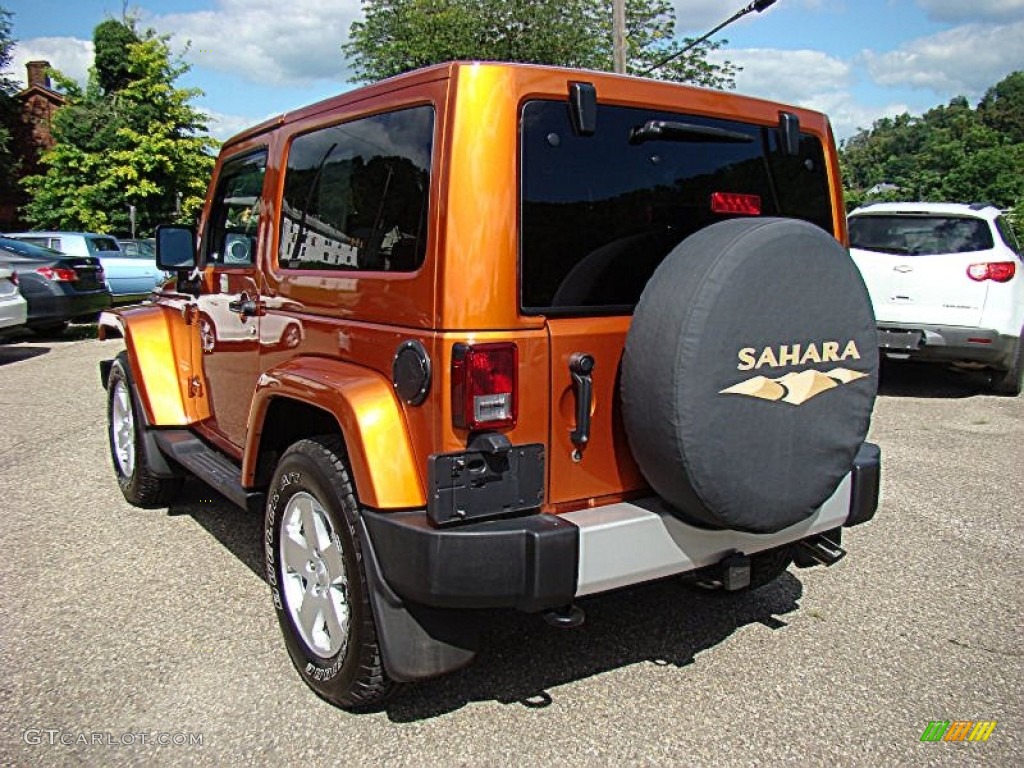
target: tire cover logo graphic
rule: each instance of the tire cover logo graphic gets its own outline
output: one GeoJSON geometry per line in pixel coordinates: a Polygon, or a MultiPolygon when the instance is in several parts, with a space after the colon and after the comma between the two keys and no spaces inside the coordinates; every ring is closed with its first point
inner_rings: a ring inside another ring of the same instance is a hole
{"type": "Polygon", "coordinates": [[[719,394],[735,394],[772,401],[779,401],[798,406],[822,393],[867,377],[867,374],[844,368],[836,368],[826,372],[807,370],[797,373],[789,373],[777,378],[770,378],[760,375],[721,390],[719,394]]]}

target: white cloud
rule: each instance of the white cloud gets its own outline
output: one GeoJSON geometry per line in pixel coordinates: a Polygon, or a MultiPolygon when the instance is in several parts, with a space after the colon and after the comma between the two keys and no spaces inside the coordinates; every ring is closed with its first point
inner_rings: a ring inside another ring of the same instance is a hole
{"type": "Polygon", "coordinates": [[[907,104],[895,102],[881,106],[871,106],[858,103],[851,93],[844,91],[837,91],[808,99],[802,106],[822,112],[829,116],[837,141],[842,141],[849,138],[862,129],[870,129],[874,122],[883,117],[891,117],[913,111],[907,104]]]}
{"type": "Polygon", "coordinates": [[[850,84],[852,77],[851,66],[847,63],[820,51],[808,50],[745,49],[730,49],[713,54],[712,60],[719,61],[727,59],[744,68],[736,77],[737,91],[743,93],[800,105],[810,98],[845,88],[850,84]]]}
{"type": "Polygon", "coordinates": [[[1000,21],[1008,21],[1024,18],[1024,0],[972,0],[968,2],[961,0],[917,0],[918,4],[925,9],[930,17],[938,21],[957,22],[989,20],[1000,21]]]}
{"type": "Polygon", "coordinates": [[[93,42],[70,37],[41,37],[32,39],[18,41],[12,52],[11,71],[11,78],[24,86],[27,79],[26,63],[30,61],[44,60],[50,62],[50,66],[82,84],[86,82],[88,71],[93,62],[93,42]]]}
{"type": "MultiPolygon", "coordinates": [[[[744,0],[675,0],[674,5],[677,16],[677,33],[692,37],[706,32],[729,18],[741,8],[749,4],[744,0]]],[[[816,9],[822,7],[823,0],[783,0],[776,5],[767,8],[761,13],[768,14],[784,8],[795,8],[816,9]]],[[[728,37],[729,27],[719,33],[716,37],[728,37]]],[[[746,20],[756,18],[759,14],[755,13],[747,16],[746,20]]],[[[837,5],[834,1],[830,5],[837,5]]]]}
{"type": "Polygon", "coordinates": [[[174,36],[175,43],[181,45],[188,40],[193,44],[187,58],[196,66],[236,74],[247,80],[278,86],[305,86],[319,79],[347,80],[349,72],[340,45],[347,40],[349,26],[360,14],[360,3],[356,0],[326,3],[321,0],[291,0],[287,4],[276,0],[218,0],[212,10],[144,17],[143,23],[174,36]]]}
{"type": "Polygon", "coordinates": [[[1004,25],[982,24],[967,24],[911,41],[890,52],[883,53],[867,50],[860,55],[874,82],[886,86],[899,86],[933,90],[946,98],[961,94],[974,99],[1013,70],[1024,69],[1024,47],[1019,42],[1024,39],[1024,20],[1004,25]]]}
{"type": "Polygon", "coordinates": [[[732,49],[714,54],[713,61],[728,58],[745,69],[737,75],[737,92],[819,111],[828,115],[837,138],[841,140],[849,137],[862,128],[868,128],[879,118],[903,113],[909,109],[904,103],[892,103],[881,106],[870,106],[859,103],[850,91],[855,79],[854,68],[850,63],[815,50],[739,49],[732,49]]]}
{"type": "Polygon", "coordinates": [[[261,117],[227,114],[221,113],[207,108],[199,107],[200,111],[204,112],[209,118],[208,127],[210,135],[218,140],[223,141],[238,133],[259,123],[274,115],[268,114],[261,117]]]}

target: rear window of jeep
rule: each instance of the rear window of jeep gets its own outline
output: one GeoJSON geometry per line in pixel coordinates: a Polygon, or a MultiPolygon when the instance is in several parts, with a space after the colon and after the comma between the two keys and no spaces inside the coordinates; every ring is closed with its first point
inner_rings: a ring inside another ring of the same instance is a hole
{"type": "Polygon", "coordinates": [[[434,110],[428,105],[365,117],[298,136],[290,147],[285,177],[278,259],[280,265],[287,269],[349,271],[360,270],[406,272],[419,268],[425,256],[434,110]]]}
{"type": "Polygon", "coordinates": [[[598,106],[596,133],[588,137],[575,134],[565,101],[530,101],[523,106],[521,125],[521,309],[527,313],[560,314],[632,311],[651,274],[665,256],[683,239],[714,222],[737,215],[729,211],[737,206],[757,215],[804,219],[833,234],[833,220],[823,148],[817,137],[802,133],[797,156],[783,154],[777,127],[635,108],[598,106]],[[672,130],[661,132],[649,129],[653,121],[671,123],[672,130]]]}

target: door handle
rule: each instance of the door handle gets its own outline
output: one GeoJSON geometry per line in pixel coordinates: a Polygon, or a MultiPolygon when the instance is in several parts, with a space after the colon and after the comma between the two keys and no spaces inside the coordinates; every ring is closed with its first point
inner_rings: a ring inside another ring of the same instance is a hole
{"type": "Polygon", "coordinates": [[[570,432],[570,438],[574,445],[581,449],[589,442],[591,421],[592,389],[592,372],[595,366],[595,361],[592,355],[583,353],[575,353],[570,356],[569,367],[575,396],[576,428],[570,432]]]}

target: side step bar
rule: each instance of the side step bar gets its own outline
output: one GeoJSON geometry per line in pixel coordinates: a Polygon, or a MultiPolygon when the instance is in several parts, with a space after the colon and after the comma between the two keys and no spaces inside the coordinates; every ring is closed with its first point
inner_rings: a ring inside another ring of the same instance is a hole
{"type": "Polygon", "coordinates": [[[241,483],[241,470],[232,461],[187,430],[161,430],[152,432],[157,444],[162,452],[235,504],[250,511],[261,512],[266,496],[260,492],[246,490],[241,483]]]}

